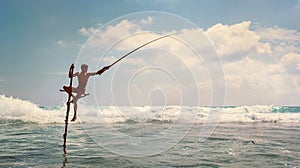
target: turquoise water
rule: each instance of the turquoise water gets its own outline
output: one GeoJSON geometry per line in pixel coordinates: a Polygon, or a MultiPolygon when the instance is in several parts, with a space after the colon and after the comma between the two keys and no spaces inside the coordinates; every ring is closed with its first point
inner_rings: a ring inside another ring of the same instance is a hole
{"type": "MultiPolygon", "coordinates": [[[[1,120],[1,134],[0,167],[296,167],[300,165],[300,123],[220,123],[211,136],[205,142],[198,142],[199,131],[201,128],[201,124],[195,124],[188,134],[178,143],[168,150],[152,156],[142,157],[137,157],[121,156],[101,147],[90,138],[85,131],[83,124],[70,124],[67,142],[67,155],[63,154],[62,144],[63,142],[62,135],[64,128],[64,124],[45,124],[29,123],[18,120],[1,120]]],[[[119,128],[131,135],[143,124],[139,123],[115,123],[114,127],[119,128]]],[[[151,126],[154,133],[160,126],[151,126]]]]}
{"type": "Polygon", "coordinates": [[[300,106],[275,106],[273,107],[272,108],[272,112],[285,113],[299,113],[300,111],[300,106]]]}

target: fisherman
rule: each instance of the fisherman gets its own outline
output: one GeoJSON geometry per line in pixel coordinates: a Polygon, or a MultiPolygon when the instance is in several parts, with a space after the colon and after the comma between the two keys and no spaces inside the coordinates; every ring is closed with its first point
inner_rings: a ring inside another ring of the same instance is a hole
{"type": "Polygon", "coordinates": [[[64,86],[62,91],[64,91],[66,92],[73,97],[72,103],[74,103],[74,116],[72,120],[70,121],[75,121],[77,118],[76,114],[77,110],[77,103],[78,99],[79,99],[88,95],[88,94],[85,93],[88,80],[90,76],[100,75],[107,70],[112,66],[120,61],[132,53],[145,46],[160,39],[176,34],[178,33],[174,33],[172,34],[168,34],[155,39],[148,42],[131,51],[122,57],[115,61],[115,62],[108,66],[103,67],[102,69],[96,72],[87,72],[88,70],[88,65],[84,64],[81,65],[81,72],[77,72],[74,74],[69,74],[69,77],[73,77],[77,76],[78,80],[78,87],[76,88],[68,86],[64,86]],[[73,92],[77,94],[75,96],[71,93],[73,92]]]}
{"type": "Polygon", "coordinates": [[[76,115],[77,109],[77,100],[81,98],[88,95],[85,91],[86,91],[86,87],[88,80],[90,76],[100,75],[104,72],[110,68],[110,66],[106,66],[104,67],[100,70],[96,72],[88,72],[88,65],[86,64],[82,64],[81,67],[81,72],[76,72],[75,74],[71,74],[73,78],[74,77],[77,77],[78,81],[78,85],[76,88],[68,86],[64,86],[63,89],[65,91],[69,94],[71,94],[73,98],[72,102],[74,105],[74,115],[72,120],[70,121],[75,121],[77,118],[77,113],[76,115]],[[71,93],[73,92],[77,94],[75,96],[71,93]]]}

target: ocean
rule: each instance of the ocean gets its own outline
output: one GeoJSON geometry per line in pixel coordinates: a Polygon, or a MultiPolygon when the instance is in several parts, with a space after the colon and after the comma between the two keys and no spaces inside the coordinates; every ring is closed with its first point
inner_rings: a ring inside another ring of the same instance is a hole
{"type": "MultiPolygon", "coordinates": [[[[183,106],[157,106],[127,107],[107,106],[95,107],[84,104],[79,104],[78,121],[69,123],[67,139],[67,154],[63,153],[63,134],[65,126],[64,122],[66,110],[66,106],[41,107],[29,101],[0,95],[0,167],[139,167],[273,167],[277,168],[286,167],[300,167],[300,107],[292,106],[259,105],[247,106],[205,107],[183,106]]],[[[69,119],[74,115],[72,110],[69,119]]]]}

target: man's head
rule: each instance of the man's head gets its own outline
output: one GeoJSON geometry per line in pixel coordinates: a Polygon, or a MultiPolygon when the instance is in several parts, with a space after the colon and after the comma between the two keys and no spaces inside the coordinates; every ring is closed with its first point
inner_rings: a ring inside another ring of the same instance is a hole
{"type": "Polygon", "coordinates": [[[83,72],[87,72],[88,68],[88,65],[86,64],[82,64],[81,67],[81,71],[83,72]]]}

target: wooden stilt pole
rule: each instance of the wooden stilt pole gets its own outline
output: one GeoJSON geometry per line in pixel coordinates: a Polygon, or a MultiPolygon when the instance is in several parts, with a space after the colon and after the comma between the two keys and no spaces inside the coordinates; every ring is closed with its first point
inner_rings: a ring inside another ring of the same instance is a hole
{"type": "MultiPolygon", "coordinates": [[[[64,154],[66,154],[66,142],[67,136],[68,122],[70,107],[71,101],[72,103],[71,97],[72,99],[72,92],[67,92],[68,94],[68,100],[66,104],[67,104],[67,110],[65,120],[65,130],[63,136],[64,141],[63,146],[64,154]]],[[[69,74],[70,82],[69,87],[72,88],[73,77],[74,65],[75,64],[72,64],[69,70],[69,74]]]]}

